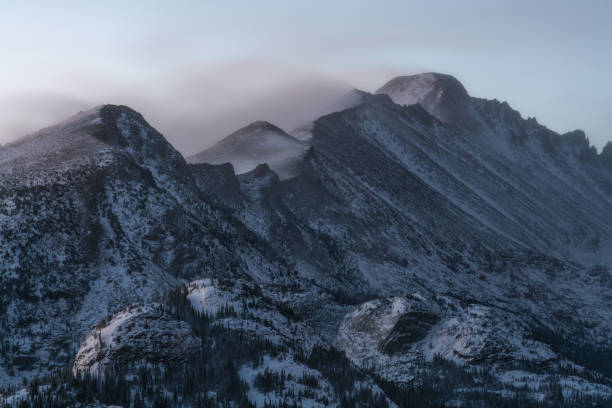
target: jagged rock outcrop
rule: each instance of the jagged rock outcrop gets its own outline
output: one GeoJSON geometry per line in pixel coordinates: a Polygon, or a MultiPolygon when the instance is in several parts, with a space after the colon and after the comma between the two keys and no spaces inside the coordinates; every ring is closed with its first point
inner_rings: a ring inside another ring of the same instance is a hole
{"type": "Polygon", "coordinates": [[[74,373],[82,374],[103,375],[105,371],[115,366],[136,368],[150,363],[185,362],[197,355],[201,346],[201,339],[195,336],[188,324],[173,317],[159,304],[131,306],[95,326],[86,337],[76,355],[73,367],[74,373]]]}
{"type": "Polygon", "coordinates": [[[404,350],[411,344],[425,338],[432,326],[437,323],[440,319],[436,314],[426,312],[412,311],[401,316],[395,324],[390,332],[379,345],[380,350],[386,354],[391,354],[400,353],[404,350]]]}
{"type": "Polygon", "coordinates": [[[457,79],[450,75],[435,73],[425,73],[416,75],[402,76],[394,78],[378,89],[375,93],[388,95],[394,102],[400,105],[409,105],[420,104],[432,115],[446,123],[467,125],[468,124],[475,124],[470,114],[471,99],[463,85],[457,79]]]}

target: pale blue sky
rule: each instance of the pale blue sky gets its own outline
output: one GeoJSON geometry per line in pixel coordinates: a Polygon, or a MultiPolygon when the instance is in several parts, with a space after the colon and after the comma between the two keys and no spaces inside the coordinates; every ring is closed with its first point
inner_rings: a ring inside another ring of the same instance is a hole
{"type": "Polygon", "coordinates": [[[525,116],[533,116],[554,130],[563,132],[581,127],[598,148],[612,137],[612,79],[612,2],[606,1],[375,1],[237,1],[227,2],[185,1],[23,1],[0,4],[0,143],[54,122],[79,110],[102,103],[126,103],[139,110],[184,153],[192,153],[240,126],[257,119],[268,119],[288,129],[313,116],[324,102],[353,86],[371,92],[395,75],[431,71],[451,73],[461,80],[472,95],[506,100],[525,116]]]}

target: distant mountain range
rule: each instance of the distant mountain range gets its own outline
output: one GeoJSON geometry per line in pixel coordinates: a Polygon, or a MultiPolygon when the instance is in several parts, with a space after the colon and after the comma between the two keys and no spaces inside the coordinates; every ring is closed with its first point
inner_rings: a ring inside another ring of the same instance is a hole
{"type": "Polygon", "coordinates": [[[612,397],[612,142],[598,153],[581,130],[559,135],[531,118],[525,119],[505,102],[471,97],[459,81],[449,75],[431,73],[393,78],[374,94],[354,90],[318,119],[289,133],[265,121],[255,122],[226,137],[213,146],[185,160],[140,114],[125,106],[104,105],[0,148],[0,388],[0,405],[65,406],[302,406],[307,407],[515,406],[608,406],[612,397]]]}

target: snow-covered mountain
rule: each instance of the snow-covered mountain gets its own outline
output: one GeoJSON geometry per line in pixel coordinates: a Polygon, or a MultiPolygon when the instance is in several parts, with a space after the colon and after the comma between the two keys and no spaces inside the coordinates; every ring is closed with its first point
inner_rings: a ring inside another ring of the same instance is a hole
{"type": "Polygon", "coordinates": [[[206,274],[223,275],[260,274],[260,259],[266,257],[266,244],[259,241],[228,214],[208,203],[198,188],[186,162],[139,114],[128,108],[108,105],[82,113],[56,126],[46,129],[0,149],[2,160],[0,167],[0,257],[2,264],[0,276],[0,342],[1,346],[0,381],[5,386],[70,363],[73,351],[92,324],[134,302],[151,300],[176,286],[182,281],[206,274]]]}
{"type": "MultiPolygon", "coordinates": [[[[187,163],[140,115],[126,107],[105,106],[87,112],[0,149],[0,257],[2,268],[0,380],[9,385],[68,366],[64,374],[36,382],[46,398],[76,399],[86,387],[98,403],[151,403],[175,395],[170,404],[254,404],[303,402],[303,406],[403,406],[410,400],[417,406],[455,405],[467,402],[521,404],[605,404],[612,396],[612,272],[612,143],[598,153],[579,130],[561,136],[513,110],[507,103],[471,97],[459,81],[448,75],[426,74],[394,78],[373,95],[358,90],[348,106],[319,118],[308,127],[308,142],[300,141],[262,121],[237,131],[187,163]],[[124,399],[105,393],[111,377],[124,399]],[[98,379],[76,377],[72,374],[95,373],[98,379]]],[[[25,391],[16,390],[7,398],[35,401],[31,386],[25,391]]]]}
{"type": "Polygon", "coordinates": [[[281,177],[286,178],[295,175],[295,164],[307,148],[307,144],[295,138],[269,122],[257,121],[242,128],[224,138],[211,147],[188,158],[189,163],[199,163],[220,164],[230,162],[234,167],[236,172],[240,174],[254,169],[257,165],[266,163],[278,173],[281,177]]]}
{"type": "Polygon", "coordinates": [[[400,105],[412,105],[419,104],[426,109],[429,113],[445,123],[457,123],[472,120],[469,110],[470,97],[464,87],[457,79],[450,75],[435,73],[427,73],[416,75],[395,77],[377,90],[375,94],[386,94],[396,103],[400,105]]]}
{"type": "MultiPolygon", "coordinates": [[[[606,155],[594,153],[581,131],[559,136],[531,119],[524,120],[506,104],[469,97],[457,79],[426,74],[414,98],[437,92],[442,95],[460,91],[466,97],[450,99],[456,109],[471,117],[436,117],[419,105],[401,106],[385,95],[363,95],[362,104],[321,118],[314,124],[311,148],[300,163],[300,176],[280,181],[268,167],[238,177],[243,204],[228,202],[245,224],[298,264],[303,274],[347,303],[359,303],[359,299],[378,297],[380,303],[415,295],[433,308],[418,321],[408,311],[391,318],[386,329],[375,327],[385,319],[374,318],[371,330],[383,330],[378,341],[368,342],[369,326],[359,323],[356,331],[349,313],[339,325],[329,325],[331,314],[346,312],[328,307],[325,316],[310,316],[311,323],[326,336],[332,337],[354,362],[364,367],[376,367],[385,378],[410,378],[416,360],[422,355],[494,365],[509,361],[524,361],[554,367],[572,362],[559,351],[591,343],[593,353],[610,348],[611,315],[609,306],[611,225],[598,214],[610,214],[610,171],[606,155]],[[394,332],[393,326],[405,320],[412,326],[430,328],[418,336],[394,332]],[[389,342],[397,352],[385,354],[389,342]]],[[[428,110],[439,113],[448,100],[443,97],[429,101],[428,110]]],[[[371,307],[366,302],[353,311],[371,307]]]]}

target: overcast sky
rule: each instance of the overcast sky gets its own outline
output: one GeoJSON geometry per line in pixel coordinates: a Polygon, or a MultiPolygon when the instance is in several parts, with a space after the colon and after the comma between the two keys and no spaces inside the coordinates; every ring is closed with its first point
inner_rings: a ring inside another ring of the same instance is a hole
{"type": "Polygon", "coordinates": [[[569,1],[497,1],[493,0],[437,1],[271,1],[29,1],[1,2],[0,13],[0,144],[101,103],[126,104],[141,112],[184,154],[194,153],[241,126],[258,119],[268,120],[288,130],[317,115],[322,107],[352,87],[373,91],[395,75],[434,71],[454,74],[474,96],[506,100],[525,116],[535,116],[542,123],[559,132],[581,128],[598,148],[612,138],[612,2],[603,0],[569,1]]]}

